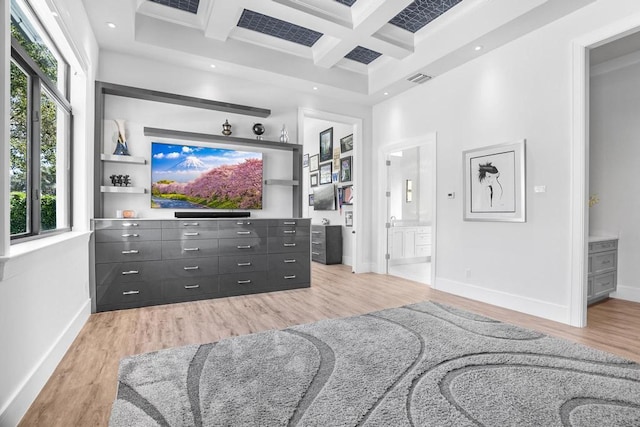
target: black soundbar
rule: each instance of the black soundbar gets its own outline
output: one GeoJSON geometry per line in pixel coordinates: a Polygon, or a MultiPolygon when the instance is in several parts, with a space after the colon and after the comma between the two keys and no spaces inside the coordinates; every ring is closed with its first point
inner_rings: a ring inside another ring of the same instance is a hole
{"type": "Polygon", "coordinates": [[[210,212],[204,211],[206,212],[175,212],[174,214],[176,218],[239,218],[250,217],[250,212],[210,212]]]}

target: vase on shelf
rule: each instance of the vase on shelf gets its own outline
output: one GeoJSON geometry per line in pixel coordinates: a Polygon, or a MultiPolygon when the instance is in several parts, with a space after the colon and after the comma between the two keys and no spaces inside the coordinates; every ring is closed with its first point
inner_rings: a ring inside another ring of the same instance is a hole
{"type": "Polygon", "coordinates": [[[280,142],[283,143],[287,143],[289,142],[289,138],[288,133],[284,124],[283,124],[280,136],[280,142]]]}
{"type": "Polygon", "coordinates": [[[114,151],[113,155],[120,155],[129,156],[128,148],[126,140],[125,131],[125,120],[121,119],[115,119],[114,121],[117,127],[118,133],[115,151],[114,151]]]}
{"type": "Polygon", "coordinates": [[[222,124],[222,129],[223,127],[222,133],[224,136],[228,136],[232,134],[231,127],[232,127],[230,123],[229,125],[228,119],[227,121],[226,119],[224,124],[222,124]]]}
{"type": "Polygon", "coordinates": [[[262,135],[265,131],[265,127],[260,123],[255,123],[252,128],[253,132],[256,136],[257,141],[258,140],[262,140],[262,135]]]}

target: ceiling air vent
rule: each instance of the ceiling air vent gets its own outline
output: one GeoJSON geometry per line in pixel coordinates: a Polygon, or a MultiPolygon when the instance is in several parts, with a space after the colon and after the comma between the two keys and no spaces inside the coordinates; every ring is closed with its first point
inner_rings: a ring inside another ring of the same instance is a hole
{"type": "Polygon", "coordinates": [[[407,80],[413,83],[420,84],[425,82],[431,79],[433,77],[420,73],[418,73],[408,78],[407,80]]]}

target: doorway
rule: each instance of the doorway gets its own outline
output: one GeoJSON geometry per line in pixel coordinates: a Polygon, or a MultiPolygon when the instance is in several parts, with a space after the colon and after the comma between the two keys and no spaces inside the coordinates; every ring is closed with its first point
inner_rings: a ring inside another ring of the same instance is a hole
{"type": "Polygon", "coordinates": [[[435,274],[435,219],[436,165],[435,134],[426,137],[391,145],[384,150],[383,156],[386,173],[386,207],[384,221],[386,232],[386,240],[383,271],[387,274],[408,279],[433,286],[435,274]]]}

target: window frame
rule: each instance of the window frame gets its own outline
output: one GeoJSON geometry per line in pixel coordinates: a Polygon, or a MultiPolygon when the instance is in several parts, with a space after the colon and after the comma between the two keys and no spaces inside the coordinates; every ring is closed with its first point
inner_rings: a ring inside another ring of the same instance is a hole
{"type": "MultiPolygon", "coordinates": [[[[57,86],[40,68],[22,46],[19,41],[11,36],[11,58],[29,77],[29,86],[27,90],[27,150],[28,156],[27,197],[27,214],[28,232],[10,235],[11,244],[45,237],[70,231],[72,227],[72,153],[73,145],[72,138],[73,116],[71,105],[68,100],[70,83],[70,67],[67,61],[58,55],[62,60],[62,64],[66,69],[64,73],[65,79],[64,87],[66,94],[62,93],[57,86]],[[41,98],[44,86],[46,92],[67,117],[64,138],[60,143],[64,143],[66,184],[61,190],[67,194],[65,210],[67,226],[50,230],[42,230],[41,223],[41,142],[40,114],[41,108],[41,98]]],[[[40,22],[36,22],[40,29],[48,37],[44,28],[40,22]]]]}

